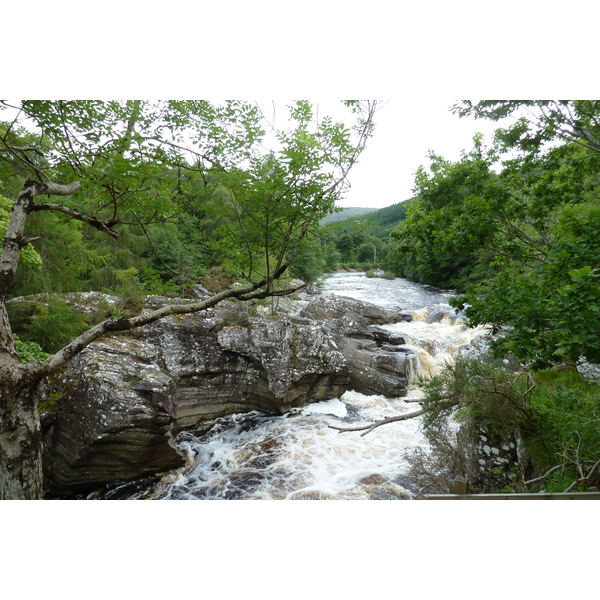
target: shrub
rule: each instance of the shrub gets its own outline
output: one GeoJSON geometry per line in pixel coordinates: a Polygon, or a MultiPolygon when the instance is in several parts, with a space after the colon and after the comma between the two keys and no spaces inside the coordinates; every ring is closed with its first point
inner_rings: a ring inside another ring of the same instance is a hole
{"type": "Polygon", "coordinates": [[[446,425],[452,420],[461,422],[471,428],[469,436],[471,447],[476,436],[472,433],[484,428],[501,439],[519,439],[526,457],[517,464],[506,467],[521,475],[513,489],[520,491],[559,491],[584,490],[587,486],[600,484],[600,384],[584,382],[575,369],[551,370],[536,372],[511,372],[502,367],[502,363],[488,361],[459,359],[454,365],[448,365],[441,373],[421,383],[426,396],[423,400],[425,433],[432,447],[431,455],[426,458],[421,451],[412,458],[413,465],[422,469],[426,467],[448,472],[446,479],[461,473],[453,472],[449,464],[459,465],[460,461],[453,455],[458,451],[466,455],[473,450],[467,445],[460,448],[448,432],[446,425]]]}
{"type": "Polygon", "coordinates": [[[57,351],[83,332],[87,327],[85,316],[74,312],[73,308],[64,300],[60,298],[51,298],[44,311],[34,317],[31,323],[23,326],[25,342],[36,342],[45,351],[53,353],[57,351]]]}
{"type": "Polygon", "coordinates": [[[23,363],[36,362],[42,362],[51,355],[44,352],[39,344],[35,342],[22,341],[17,335],[13,335],[14,339],[15,348],[20,359],[23,363]]]}

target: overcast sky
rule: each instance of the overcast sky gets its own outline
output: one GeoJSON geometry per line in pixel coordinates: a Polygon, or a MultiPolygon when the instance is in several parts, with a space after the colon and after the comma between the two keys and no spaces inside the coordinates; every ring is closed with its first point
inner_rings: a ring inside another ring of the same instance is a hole
{"type": "Polygon", "coordinates": [[[480,132],[488,137],[498,125],[489,121],[469,118],[460,118],[448,111],[455,101],[451,99],[390,99],[377,114],[375,132],[362,155],[359,164],[355,166],[349,177],[351,188],[346,197],[339,205],[345,207],[355,206],[381,208],[411,198],[415,171],[419,166],[428,164],[427,153],[430,149],[448,159],[455,160],[460,159],[460,150],[471,150],[473,134],[480,132]]]}
{"type": "MultiPolygon", "coordinates": [[[[482,119],[476,120],[470,117],[461,118],[451,113],[450,107],[463,98],[436,98],[433,93],[429,98],[396,96],[391,99],[378,99],[381,105],[375,116],[375,130],[359,160],[347,176],[351,186],[344,199],[338,202],[339,207],[361,207],[382,208],[413,197],[414,174],[419,165],[429,165],[427,157],[429,149],[449,160],[459,160],[462,150],[471,151],[473,136],[477,133],[483,133],[488,139],[499,124],[482,119]]],[[[341,100],[325,99],[313,94],[303,96],[312,103],[316,114],[320,117],[327,115],[350,126],[353,122],[350,111],[343,106],[341,100]]],[[[268,123],[284,129],[288,113],[286,107],[292,101],[259,99],[255,101],[261,109],[268,123]]],[[[266,147],[271,143],[275,147],[274,139],[267,135],[266,147]]]]}

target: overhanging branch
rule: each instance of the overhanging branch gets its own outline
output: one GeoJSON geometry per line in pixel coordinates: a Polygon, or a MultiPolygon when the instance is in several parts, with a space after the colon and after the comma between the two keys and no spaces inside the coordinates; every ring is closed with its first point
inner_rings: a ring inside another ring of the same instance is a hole
{"type": "MultiPolygon", "coordinates": [[[[282,275],[288,265],[287,264],[272,273],[270,277],[248,285],[230,289],[216,294],[204,300],[188,304],[167,305],[155,310],[149,311],[133,317],[118,319],[108,319],[89,329],[45,361],[39,364],[39,375],[47,375],[55,372],[91,343],[108,333],[129,330],[153,323],[170,315],[179,314],[191,314],[208,309],[229,298],[244,300],[256,297],[260,297],[260,293],[254,296],[253,293],[263,288],[282,275]]],[[[272,292],[265,292],[265,296],[272,295],[272,292]]]]}
{"type": "Polygon", "coordinates": [[[346,428],[329,425],[329,428],[337,430],[341,432],[360,431],[365,431],[361,435],[361,437],[366,435],[376,428],[387,424],[406,420],[420,416],[426,412],[424,408],[418,410],[408,414],[399,415],[378,421],[365,426],[349,428],[346,428]]]}
{"type": "Polygon", "coordinates": [[[95,217],[86,215],[72,208],[57,204],[49,203],[36,203],[31,207],[31,211],[53,211],[62,213],[74,219],[84,222],[115,239],[119,239],[119,233],[111,228],[114,222],[105,222],[101,221],[95,217]]]}

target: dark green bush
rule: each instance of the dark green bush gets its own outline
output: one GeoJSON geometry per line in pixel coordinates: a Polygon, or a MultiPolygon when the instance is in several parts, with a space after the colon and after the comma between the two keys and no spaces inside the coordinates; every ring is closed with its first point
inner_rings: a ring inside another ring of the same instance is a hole
{"type": "Polygon", "coordinates": [[[52,353],[56,352],[84,331],[87,327],[85,315],[75,313],[72,307],[64,300],[58,297],[54,297],[49,300],[48,304],[42,307],[42,311],[34,317],[30,323],[23,326],[23,332],[22,336],[26,342],[34,342],[40,345],[44,351],[52,353]]]}
{"type": "Polygon", "coordinates": [[[530,491],[537,488],[551,491],[584,490],[600,481],[600,451],[600,384],[583,381],[575,369],[556,369],[537,372],[513,372],[502,367],[502,363],[477,360],[458,360],[455,364],[447,366],[441,373],[421,383],[425,393],[423,404],[425,408],[424,425],[426,433],[431,430],[430,441],[440,446],[439,431],[449,418],[468,423],[478,429],[485,428],[509,439],[520,439],[526,454],[529,473],[516,482],[515,491],[530,491]]]}

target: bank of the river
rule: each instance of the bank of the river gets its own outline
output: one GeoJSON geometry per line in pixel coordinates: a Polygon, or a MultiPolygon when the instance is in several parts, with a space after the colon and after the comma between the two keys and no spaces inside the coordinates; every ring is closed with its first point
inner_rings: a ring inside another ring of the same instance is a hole
{"type": "MultiPolygon", "coordinates": [[[[415,410],[420,394],[415,384],[418,375],[433,371],[456,356],[459,347],[467,345],[482,331],[468,330],[460,320],[455,319],[447,301],[451,293],[398,279],[367,278],[363,273],[337,273],[325,279],[320,294],[324,296],[345,296],[409,314],[413,321],[382,326],[404,338],[404,348],[413,351],[414,357],[408,394],[402,397],[370,395],[349,391],[341,396],[292,410],[281,416],[266,416],[257,412],[223,417],[195,432],[185,431],[177,437],[178,446],[189,458],[187,466],[166,476],[158,486],[129,494],[130,498],[148,497],[160,499],[399,499],[410,498],[420,491],[417,483],[410,478],[406,453],[417,447],[427,448],[426,441],[420,430],[421,419],[416,418],[377,429],[365,437],[353,432],[341,433],[330,426],[354,427],[415,410]]],[[[119,496],[119,490],[112,490],[111,496],[119,496]]]]}

